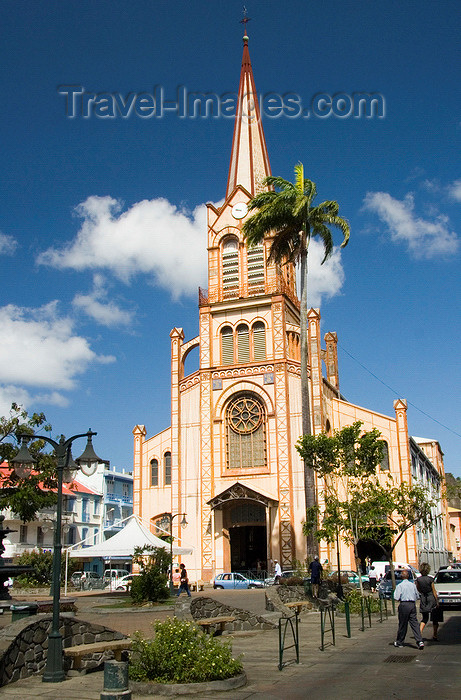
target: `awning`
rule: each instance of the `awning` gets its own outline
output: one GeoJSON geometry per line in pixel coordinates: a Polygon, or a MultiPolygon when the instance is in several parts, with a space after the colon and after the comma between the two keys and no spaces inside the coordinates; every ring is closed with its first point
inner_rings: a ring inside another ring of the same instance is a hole
{"type": "MultiPolygon", "coordinates": [[[[75,558],[84,558],[105,557],[103,558],[129,557],[133,556],[135,547],[142,547],[146,545],[152,545],[156,547],[161,547],[169,550],[170,544],[152,534],[142,523],[137,515],[133,515],[128,519],[124,528],[110,538],[101,543],[88,547],[82,547],[78,549],[69,549],[69,556],[75,558]]],[[[193,549],[189,547],[184,547],[178,546],[173,543],[173,555],[188,555],[192,554],[193,549]]]]}

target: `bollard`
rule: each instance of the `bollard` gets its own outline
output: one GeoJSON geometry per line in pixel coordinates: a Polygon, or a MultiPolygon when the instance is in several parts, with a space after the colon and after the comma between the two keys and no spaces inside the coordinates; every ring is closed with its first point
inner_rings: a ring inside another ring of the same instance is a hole
{"type": "Polygon", "coordinates": [[[351,633],[350,612],[350,605],[349,601],[345,601],[345,611],[346,623],[347,637],[351,639],[351,633]]]}
{"type": "Polygon", "coordinates": [[[128,685],[128,662],[122,661],[109,660],[104,663],[104,688],[100,695],[100,700],[131,700],[132,695],[128,685]]]}

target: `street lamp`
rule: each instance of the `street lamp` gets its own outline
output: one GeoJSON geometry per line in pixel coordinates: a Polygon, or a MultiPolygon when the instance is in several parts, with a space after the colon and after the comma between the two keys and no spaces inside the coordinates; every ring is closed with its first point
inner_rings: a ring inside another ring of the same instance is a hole
{"type": "Polygon", "coordinates": [[[163,526],[169,525],[170,541],[170,570],[169,583],[170,593],[171,597],[174,593],[173,576],[173,539],[172,526],[174,518],[182,516],[180,524],[183,529],[187,526],[186,514],[184,513],[170,514],[172,513],[166,513],[162,516],[161,521],[163,526]]]}
{"type": "Polygon", "coordinates": [[[47,661],[42,680],[46,682],[62,682],[66,677],[63,669],[62,636],[59,629],[61,554],[62,546],[61,541],[62,521],[63,481],[72,481],[78,468],[88,476],[94,473],[100,460],[95,453],[92,444],[92,436],[98,434],[90,430],[84,434],[78,434],[66,439],[62,435],[59,442],[43,435],[20,435],[21,443],[19,451],[9,462],[17,475],[24,479],[31,470],[36,461],[30,452],[27,443],[31,439],[37,438],[50,444],[54,449],[57,460],[57,492],[56,523],[54,535],[53,558],[53,578],[52,582],[53,598],[53,609],[52,626],[48,638],[48,646],[47,661]],[[86,447],[81,457],[74,462],[71,451],[73,441],[82,437],[87,437],[86,447]]]}

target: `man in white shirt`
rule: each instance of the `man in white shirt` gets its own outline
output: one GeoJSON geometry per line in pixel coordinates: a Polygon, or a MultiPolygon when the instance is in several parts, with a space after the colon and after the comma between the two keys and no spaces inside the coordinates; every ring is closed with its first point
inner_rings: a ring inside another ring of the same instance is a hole
{"type": "Polygon", "coordinates": [[[278,584],[282,575],[282,570],[280,565],[278,561],[276,559],[275,562],[275,572],[274,583],[278,584]]]}
{"type": "Polygon", "coordinates": [[[396,647],[403,647],[409,623],[419,649],[423,649],[424,645],[417,617],[416,606],[416,600],[420,598],[419,593],[414,582],[409,580],[409,571],[405,568],[402,572],[402,580],[396,587],[394,594],[394,599],[399,601],[398,614],[399,623],[398,628],[397,638],[393,645],[396,647]]]}

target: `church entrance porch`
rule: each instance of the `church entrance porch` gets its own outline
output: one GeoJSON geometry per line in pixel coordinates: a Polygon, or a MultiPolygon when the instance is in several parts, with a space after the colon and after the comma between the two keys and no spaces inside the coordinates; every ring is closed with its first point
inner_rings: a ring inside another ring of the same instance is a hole
{"type": "Polygon", "coordinates": [[[268,563],[272,556],[270,537],[268,533],[271,520],[270,511],[276,509],[277,502],[237,482],[209,502],[214,511],[215,533],[217,550],[221,550],[222,556],[216,559],[216,573],[229,571],[264,576],[264,572],[268,570],[268,563]]]}

